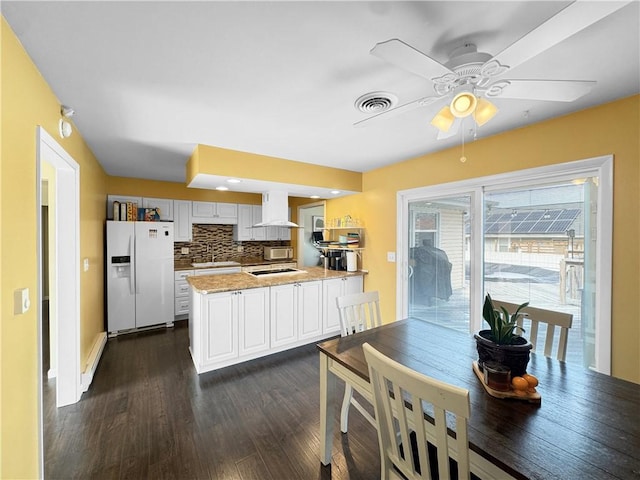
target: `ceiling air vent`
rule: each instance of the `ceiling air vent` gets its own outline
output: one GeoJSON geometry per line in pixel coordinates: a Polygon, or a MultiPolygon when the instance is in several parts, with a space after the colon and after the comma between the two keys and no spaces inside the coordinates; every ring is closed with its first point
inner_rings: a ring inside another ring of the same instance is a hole
{"type": "Polygon", "coordinates": [[[380,113],[390,109],[397,104],[397,97],[391,93],[383,92],[372,92],[361,96],[356,100],[355,105],[357,109],[365,113],[380,113]]]}

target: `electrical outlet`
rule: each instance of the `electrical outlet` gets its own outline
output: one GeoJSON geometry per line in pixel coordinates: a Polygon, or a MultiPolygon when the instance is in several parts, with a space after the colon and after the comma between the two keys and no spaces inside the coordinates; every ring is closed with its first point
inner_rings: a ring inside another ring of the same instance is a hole
{"type": "Polygon", "coordinates": [[[395,262],[396,260],[396,253],[394,252],[387,252],[387,261],[390,262],[395,262]]]}
{"type": "Polygon", "coordinates": [[[182,247],[181,250],[181,254],[189,254],[189,247],[182,247]]]}
{"type": "Polygon", "coordinates": [[[241,251],[242,253],[244,249],[243,246],[239,245],[237,248],[237,252],[241,253],[241,251]]]}
{"type": "Polygon", "coordinates": [[[83,268],[84,272],[87,272],[89,269],[89,259],[87,258],[86,257],[83,261],[83,268]]]}

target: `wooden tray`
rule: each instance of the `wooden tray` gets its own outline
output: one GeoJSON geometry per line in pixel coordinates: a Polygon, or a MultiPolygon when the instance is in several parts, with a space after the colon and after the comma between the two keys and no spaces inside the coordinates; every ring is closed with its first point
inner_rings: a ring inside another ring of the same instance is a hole
{"type": "Polygon", "coordinates": [[[504,391],[495,390],[484,383],[484,374],[480,370],[477,361],[473,361],[472,365],[475,373],[482,385],[489,395],[498,398],[519,400],[540,405],[541,403],[541,395],[537,391],[532,393],[526,392],[524,395],[516,394],[514,390],[504,391]]]}

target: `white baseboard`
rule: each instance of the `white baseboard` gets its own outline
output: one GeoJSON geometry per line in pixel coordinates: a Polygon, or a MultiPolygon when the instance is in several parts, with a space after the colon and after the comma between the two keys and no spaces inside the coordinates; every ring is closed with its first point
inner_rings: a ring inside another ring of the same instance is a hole
{"type": "Polygon", "coordinates": [[[93,346],[86,364],[85,369],[82,374],[81,383],[81,389],[83,393],[87,391],[93,379],[93,377],[98,365],[103,351],[107,341],[107,336],[106,332],[101,332],[93,346]]]}

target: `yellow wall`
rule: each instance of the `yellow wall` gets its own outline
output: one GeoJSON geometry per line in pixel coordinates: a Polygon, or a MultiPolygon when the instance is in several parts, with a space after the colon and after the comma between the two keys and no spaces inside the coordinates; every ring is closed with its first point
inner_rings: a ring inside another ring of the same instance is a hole
{"type": "Polygon", "coordinates": [[[37,229],[36,180],[36,127],[41,124],[80,165],[80,222],[80,256],[90,260],[89,272],[81,272],[81,361],[83,365],[98,334],[103,331],[103,227],[105,216],[106,175],[77,131],[68,139],[60,139],[57,133],[60,103],[34,65],[3,18],[1,22],[1,114],[0,217],[3,223],[0,238],[1,271],[0,278],[1,311],[0,326],[0,421],[1,427],[0,478],[38,478],[37,396],[38,372],[37,300],[38,296],[36,243],[37,229]],[[23,287],[29,288],[32,306],[24,315],[13,315],[13,291],[23,287]]]}
{"type": "Polygon", "coordinates": [[[364,256],[364,265],[370,272],[366,279],[367,289],[380,291],[384,319],[394,319],[396,315],[396,279],[395,264],[386,261],[386,251],[396,251],[396,193],[400,190],[461,180],[610,154],[614,155],[613,279],[612,306],[612,372],[615,376],[640,383],[640,319],[638,315],[640,294],[640,259],[638,245],[640,218],[640,166],[640,96],[636,96],[467,144],[465,150],[468,162],[460,163],[460,147],[427,155],[365,173],[363,179],[363,193],[327,202],[327,218],[349,214],[364,219],[366,228],[366,250],[364,256]]]}

